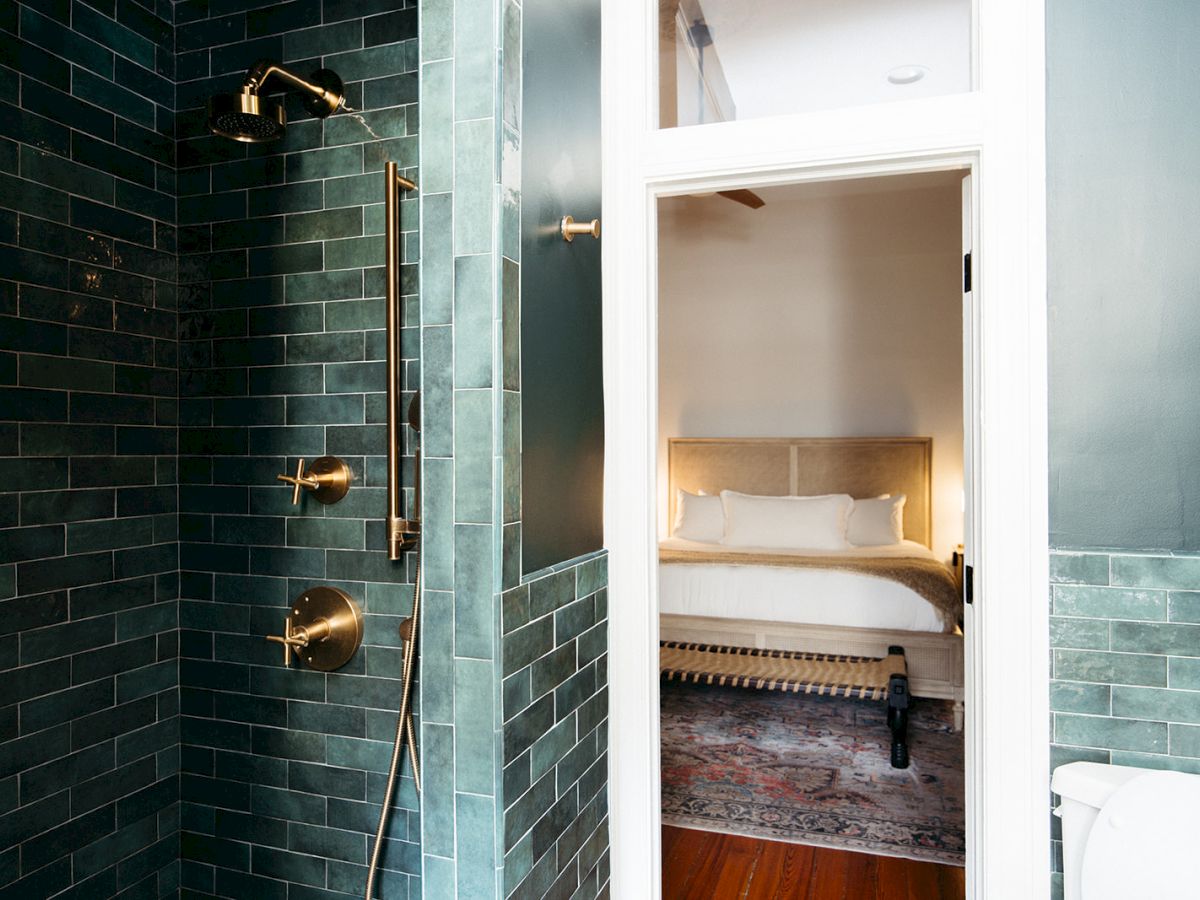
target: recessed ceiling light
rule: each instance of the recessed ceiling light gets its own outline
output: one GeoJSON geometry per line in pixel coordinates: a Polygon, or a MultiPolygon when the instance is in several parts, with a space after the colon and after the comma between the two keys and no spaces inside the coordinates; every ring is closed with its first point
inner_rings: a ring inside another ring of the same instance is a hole
{"type": "Polygon", "coordinates": [[[897,85],[906,85],[915,83],[924,78],[929,71],[927,67],[920,65],[906,65],[894,68],[887,73],[887,80],[891,83],[897,85]]]}

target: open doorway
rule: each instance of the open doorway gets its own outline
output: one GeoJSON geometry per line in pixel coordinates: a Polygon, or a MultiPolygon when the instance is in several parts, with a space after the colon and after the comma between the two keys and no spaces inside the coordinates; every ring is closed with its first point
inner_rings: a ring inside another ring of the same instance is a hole
{"type": "Polygon", "coordinates": [[[962,169],[801,184],[659,200],[658,577],[663,897],[682,897],[722,884],[735,896],[777,896],[787,875],[787,896],[842,896],[854,900],[893,895],[958,898],[965,894],[967,758],[963,729],[965,697],[963,559],[971,541],[972,299],[964,279],[964,235],[972,232],[962,169]]]}

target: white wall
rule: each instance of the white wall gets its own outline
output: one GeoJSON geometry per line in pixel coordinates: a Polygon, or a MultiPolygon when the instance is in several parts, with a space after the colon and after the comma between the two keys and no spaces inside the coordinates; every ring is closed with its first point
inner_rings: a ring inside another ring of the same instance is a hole
{"type": "Polygon", "coordinates": [[[740,119],[970,91],[971,0],[752,0],[699,0],[740,119]],[[889,84],[886,75],[896,66],[924,65],[929,71],[921,81],[907,85],[889,84]]]}
{"type": "Polygon", "coordinates": [[[947,559],[962,536],[961,220],[959,174],[938,174],[784,187],[759,191],[768,204],[757,212],[719,197],[665,199],[660,204],[660,533],[666,535],[666,440],[675,436],[876,436],[927,435],[933,438],[934,492],[933,549],[947,559]]]}

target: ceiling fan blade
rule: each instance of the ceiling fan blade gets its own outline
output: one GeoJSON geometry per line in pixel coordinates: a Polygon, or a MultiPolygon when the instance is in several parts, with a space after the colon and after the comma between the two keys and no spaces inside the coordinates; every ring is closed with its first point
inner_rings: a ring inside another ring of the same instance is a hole
{"type": "Polygon", "coordinates": [[[765,201],[752,191],[745,189],[738,190],[718,191],[717,193],[721,196],[742,204],[752,209],[758,209],[765,206],[765,201]]]}

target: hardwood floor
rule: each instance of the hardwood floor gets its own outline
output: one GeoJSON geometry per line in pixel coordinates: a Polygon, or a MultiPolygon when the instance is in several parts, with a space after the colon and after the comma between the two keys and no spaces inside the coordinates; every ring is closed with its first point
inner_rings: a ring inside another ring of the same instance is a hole
{"type": "Polygon", "coordinates": [[[958,867],[664,826],[662,830],[663,900],[884,900],[963,900],[965,893],[965,870],[958,867]]]}

